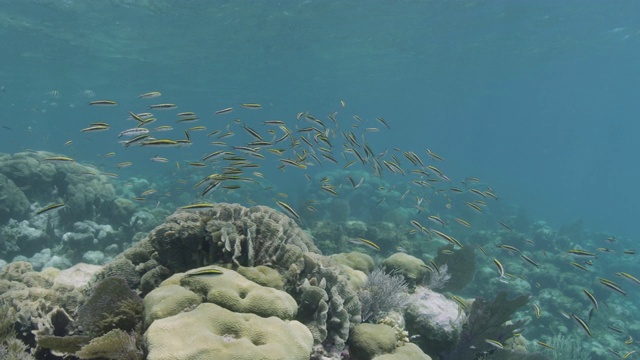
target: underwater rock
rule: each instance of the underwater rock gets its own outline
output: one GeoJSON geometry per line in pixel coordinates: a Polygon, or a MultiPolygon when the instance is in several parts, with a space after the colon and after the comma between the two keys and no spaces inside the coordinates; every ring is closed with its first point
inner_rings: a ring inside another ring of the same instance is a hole
{"type": "Polygon", "coordinates": [[[116,240],[117,231],[116,233],[110,225],[101,225],[89,220],[74,223],[73,228],[73,232],[67,232],[61,237],[66,246],[77,252],[79,252],[85,249],[93,249],[101,244],[108,244],[116,240]]]}
{"type": "Polygon", "coordinates": [[[43,266],[43,270],[47,270],[45,269],[49,268],[65,269],[72,266],[72,264],[70,260],[64,257],[56,255],[53,255],[43,266]]]}
{"type": "Polygon", "coordinates": [[[169,275],[176,272],[183,272],[193,268],[214,264],[232,264],[236,266],[249,266],[266,265],[280,271],[286,271],[295,263],[302,267],[302,254],[308,251],[318,251],[306,234],[287,216],[270,208],[262,206],[246,208],[236,204],[217,204],[213,209],[202,211],[186,211],[180,210],[167,218],[165,222],[157,227],[145,238],[118,256],[97,276],[102,278],[125,272],[130,286],[137,287],[142,276],[153,268],[137,266],[153,259],[158,266],[162,266],[169,270],[169,275]],[[135,274],[130,271],[135,268],[135,274]],[[137,281],[130,278],[136,277],[137,281]]]}
{"type": "Polygon", "coordinates": [[[65,269],[71,266],[71,262],[67,259],[61,256],[53,255],[51,249],[46,248],[39,251],[41,252],[35,254],[30,258],[20,255],[13,258],[11,262],[26,262],[30,263],[35,270],[41,270],[49,268],[65,269]]]}
{"type": "Polygon", "coordinates": [[[89,264],[97,265],[101,265],[107,262],[108,260],[103,252],[99,251],[86,251],[82,256],[82,261],[83,261],[89,264]]]}
{"type": "MultiPolygon", "coordinates": [[[[344,222],[343,229],[343,234],[351,238],[364,237],[367,231],[367,224],[362,221],[356,221],[353,220],[344,222]]],[[[345,217],[341,217],[336,221],[344,221],[345,217]]]]}
{"type": "Polygon", "coordinates": [[[207,359],[234,360],[238,359],[289,360],[308,360],[312,349],[313,339],[308,329],[298,321],[286,321],[276,317],[264,318],[254,314],[233,312],[215,304],[209,303],[202,303],[193,310],[156,320],[151,324],[145,333],[144,338],[148,352],[147,360],[181,359],[190,360],[207,359]]]}
{"type": "Polygon", "coordinates": [[[54,284],[59,284],[69,286],[76,288],[82,288],[88,284],[92,276],[102,268],[101,266],[94,265],[83,263],[78,263],[67,269],[59,271],[55,277],[54,284]]]}
{"type": "Polygon", "coordinates": [[[421,336],[413,341],[424,351],[433,354],[437,354],[445,350],[449,350],[453,348],[457,342],[461,331],[466,319],[464,313],[460,313],[458,304],[455,301],[447,299],[444,295],[433,291],[425,287],[418,286],[409,299],[409,305],[405,314],[406,326],[407,331],[411,334],[418,334],[421,336]]]}
{"type": "Polygon", "coordinates": [[[50,261],[52,257],[52,253],[51,249],[47,248],[43,249],[39,252],[35,254],[30,258],[23,260],[27,261],[32,264],[34,270],[38,271],[43,269],[44,265],[50,261]]]}

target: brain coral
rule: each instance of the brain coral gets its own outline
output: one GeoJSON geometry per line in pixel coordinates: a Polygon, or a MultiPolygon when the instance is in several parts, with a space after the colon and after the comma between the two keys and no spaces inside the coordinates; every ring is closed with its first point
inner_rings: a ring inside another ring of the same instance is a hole
{"type": "MultiPolygon", "coordinates": [[[[266,317],[275,316],[285,320],[293,319],[296,314],[298,305],[290,295],[283,291],[259,285],[247,279],[235,271],[227,269],[219,269],[222,274],[198,275],[191,275],[182,273],[176,274],[163,282],[161,286],[149,293],[145,299],[146,324],[159,316],[155,313],[166,313],[165,308],[170,307],[170,303],[174,303],[174,309],[167,312],[176,313],[193,305],[202,302],[211,302],[235,312],[251,313],[266,317]],[[167,293],[166,287],[172,288],[171,293],[167,293]],[[195,298],[200,300],[194,303],[195,298]]],[[[204,267],[193,271],[205,270],[210,267],[204,267]]]]}
{"type": "Polygon", "coordinates": [[[313,339],[308,329],[298,321],[285,321],[276,317],[264,318],[253,314],[236,313],[211,303],[202,303],[193,310],[154,321],[145,333],[145,341],[147,345],[149,360],[180,359],[192,360],[207,359],[240,360],[308,360],[312,349],[313,339]]]}

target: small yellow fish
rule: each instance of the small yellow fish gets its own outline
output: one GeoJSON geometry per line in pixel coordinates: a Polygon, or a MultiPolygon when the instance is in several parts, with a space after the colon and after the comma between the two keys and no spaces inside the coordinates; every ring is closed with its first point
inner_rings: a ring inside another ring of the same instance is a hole
{"type": "Polygon", "coordinates": [[[65,206],[65,204],[63,203],[55,203],[57,204],[52,204],[40,209],[35,212],[35,215],[39,215],[49,211],[61,208],[65,206]]]}
{"type": "Polygon", "coordinates": [[[194,269],[190,270],[185,273],[185,276],[191,276],[210,275],[219,275],[224,273],[221,269],[210,267],[206,267],[204,268],[194,269]]]}
{"type": "Polygon", "coordinates": [[[113,106],[117,105],[117,102],[110,100],[97,100],[89,102],[89,105],[98,106],[113,106]]]}
{"type": "Polygon", "coordinates": [[[152,98],[156,98],[162,95],[160,94],[162,93],[155,91],[154,92],[150,92],[139,95],[139,98],[148,99],[152,98]]]}

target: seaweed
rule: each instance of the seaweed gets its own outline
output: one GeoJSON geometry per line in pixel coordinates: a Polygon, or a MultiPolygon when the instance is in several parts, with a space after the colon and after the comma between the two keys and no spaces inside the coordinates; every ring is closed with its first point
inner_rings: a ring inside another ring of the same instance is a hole
{"type": "Polygon", "coordinates": [[[515,330],[523,325],[523,321],[509,321],[516,310],[526,305],[529,300],[529,296],[521,295],[509,301],[506,291],[501,291],[496,296],[495,300],[491,301],[480,298],[476,299],[471,308],[467,322],[464,326],[457,344],[453,351],[443,354],[441,358],[445,360],[464,359],[489,359],[496,360],[519,359],[531,360],[538,359],[548,359],[540,354],[527,354],[498,349],[489,344],[484,340],[489,339],[502,342],[512,337],[515,330]]]}

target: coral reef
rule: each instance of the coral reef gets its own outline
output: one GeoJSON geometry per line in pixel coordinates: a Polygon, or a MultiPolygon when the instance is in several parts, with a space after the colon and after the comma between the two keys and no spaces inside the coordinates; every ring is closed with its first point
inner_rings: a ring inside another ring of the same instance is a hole
{"type": "Polygon", "coordinates": [[[96,263],[103,263],[109,260],[108,256],[101,256],[97,252],[112,246],[111,256],[118,247],[123,248],[126,240],[137,231],[156,223],[155,217],[150,220],[146,218],[134,217],[135,205],[129,200],[118,197],[111,178],[103,174],[95,167],[72,161],[56,161],[60,156],[53,153],[39,151],[10,154],[0,154],[0,255],[6,259],[20,256],[19,261],[47,247],[56,255],[65,257],[73,263],[81,260],[96,263]],[[46,211],[46,206],[60,204],[56,209],[46,211]]]}
{"type": "MultiPolygon", "coordinates": [[[[128,219],[131,213],[123,214],[127,217],[115,219],[110,217],[114,211],[115,190],[107,176],[101,175],[97,168],[72,161],[56,161],[46,160],[60,155],[41,151],[35,152],[24,152],[12,154],[0,154],[0,173],[10,180],[19,188],[17,193],[25,196],[30,203],[40,203],[41,206],[62,200],[67,206],[59,215],[61,224],[70,224],[83,219],[101,220],[116,223],[128,219]]],[[[11,217],[20,220],[25,217],[11,217]]],[[[29,215],[23,211],[22,216],[29,215]]]]}
{"type": "Polygon", "coordinates": [[[315,342],[338,349],[343,347],[352,326],[360,322],[360,303],[350,279],[354,273],[330,258],[321,255],[313,243],[291,218],[273,209],[262,206],[246,208],[236,204],[219,203],[207,210],[197,211],[180,210],[168,217],[165,223],[157,227],[144,239],[118,256],[95,277],[94,282],[113,276],[124,278],[132,289],[138,289],[145,295],[174,273],[185,271],[202,266],[217,265],[233,268],[267,266],[278,273],[279,277],[271,272],[269,283],[275,282],[296,299],[305,298],[306,302],[300,304],[297,318],[312,328],[315,342]]]}

